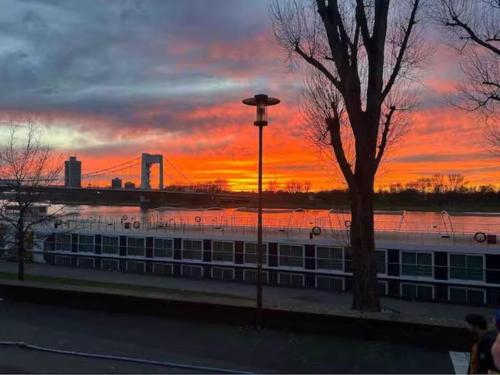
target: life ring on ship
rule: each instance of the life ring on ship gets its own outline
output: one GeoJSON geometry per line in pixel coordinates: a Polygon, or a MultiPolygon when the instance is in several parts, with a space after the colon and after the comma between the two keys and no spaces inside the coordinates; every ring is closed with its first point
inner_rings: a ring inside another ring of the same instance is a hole
{"type": "Polygon", "coordinates": [[[312,228],[311,233],[316,236],[320,235],[322,231],[320,227],[318,226],[316,226],[312,228]]]}
{"type": "Polygon", "coordinates": [[[487,237],[485,232],[476,232],[473,237],[475,241],[481,243],[485,242],[487,237]]]}
{"type": "Polygon", "coordinates": [[[201,223],[202,219],[200,216],[196,216],[194,220],[195,220],[196,223],[201,223]]]}
{"type": "Polygon", "coordinates": [[[122,221],[126,221],[128,218],[128,216],[127,215],[123,215],[121,219],[122,221]]]}
{"type": "Polygon", "coordinates": [[[351,226],[351,222],[350,220],[346,220],[345,219],[344,224],[346,228],[350,228],[351,226]]]}
{"type": "Polygon", "coordinates": [[[133,226],[134,229],[139,229],[140,227],[140,222],[138,221],[134,221],[133,226]]]}

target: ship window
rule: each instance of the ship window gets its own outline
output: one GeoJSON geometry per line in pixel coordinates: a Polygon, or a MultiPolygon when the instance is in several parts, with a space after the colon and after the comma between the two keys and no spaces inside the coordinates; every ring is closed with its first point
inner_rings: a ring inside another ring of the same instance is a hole
{"type": "Polygon", "coordinates": [[[55,265],[70,266],[71,264],[71,257],[69,256],[64,256],[56,255],[55,258],[55,265]]]}
{"type": "MultiPolygon", "coordinates": [[[[257,271],[255,270],[244,270],[244,272],[243,277],[245,282],[254,283],[258,282],[257,281],[257,271]]],[[[266,285],[269,281],[269,275],[267,271],[262,271],[262,283],[266,285]]]]}
{"type": "Polygon", "coordinates": [[[347,273],[352,273],[352,251],[350,247],[345,247],[344,249],[345,267],[344,271],[347,273]]]}
{"type": "Polygon", "coordinates": [[[183,247],[182,258],[184,259],[188,259],[201,260],[202,256],[202,243],[201,241],[191,240],[183,240],[183,247]]]}
{"type": "Polygon", "coordinates": [[[344,281],[342,278],[338,278],[322,276],[317,276],[316,281],[317,288],[320,289],[332,290],[338,292],[342,292],[344,289],[344,281]]]}
{"type": "Polygon", "coordinates": [[[94,268],[94,260],[93,258],[85,257],[78,257],[77,262],[77,266],[80,268],[94,268]]]}
{"type": "Polygon", "coordinates": [[[69,234],[56,234],[56,245],[55,247],[57,251],[71,251],[71,235],[69,234]]]}
{"type": "Polygon", "coordinates": [[[79,235],[79,252],[94,252],[94,236],[84,235],[79,235]]]}
{"type": "Polygon", "coordinates": [[[182,265],[181,270],[182,276],[196,278],[202,278],[203,274],[203,270],[201,266],[182,265]]]}
{"type": "Polygon", "coordinates": [[[286,273],[279,273],[278,277],[279,279],[279,285],[281,285],[293,287],[304,287],[304,276],[300,274],[286,273]]]}
{"type": "MultiPolygon", "coordinates": [[[[257,245],[256,243],[245,243],[244,248],[244,262],[247,263],[252,264],[256,264],[257,262],[257,257],[256,253],[257,245]]],[[[263,245],[262,258],[262,264],[267,264],[267,247],[264,243],[263,245]]]]}
{"type": "Polygon", "coordinates": [[[475,280],[482,281],[484,278],[484,267],[483,256],[472,255],[456,254],[450,254],[450,279],[471,280],[475,280]]]}
{"type": "Polygon", "coordinates": [[[163,275],[172,275],[173,273],[173,266],[170,264],[154,263],[153,266],[153,272],[154,274],[163,275]]]}
{"type": "Polygon", "coordinates": [[[118,254],[118,249],[119,251],[118,244],[118,237],[103,236],[102,239],[102,253],[105,254],[118,254]]]}
{"type": "Polygon", "coordinates": [[[449,287],[449,301],[451,302],[463,304],[481,305],[485,303],[485,291],[480,289],[476,289],[459,287],[449,287]]]}
{"type": "Polygon", "coordinates": [[[128,240],[127,255],[134,256],[145,256],[145,242],[144,238],[128,237],[128,240]]]}
{"type": "Polygon", "coordinates": [[[377,284],[380,296],[386,296],[388,293],[388,285],[387,281],[378,281],[377,284]]]}
{"type": "MultiPolygon", "coordinates": [[[[50,235],[44,242],[44,250],[47,251],[51,251],[55,250],[55,237],[54,235],[50,235]]],[[[6,245],[4,244],[6,243],[2,242],[2,248],[6,245]]],[[[3,240],[3,237],[2,238],[3,240]]]]}
{"type": "Polygon", "coordinates": [[[231,242],[214,241],[213,244],[213,258],[211,258],[215,261],[220,261],[233,262],[234,258],[233,243],[231,242]]]}
{"type": "Polygon", "coordinates": [[[411,284],[405,283],[401,283],[401,293],[402,297],[411,299],[428,300],[433,300],[433,286],[427,285],[411,284]]]}
{"type": "Polygon", "coordinates": [[[279,266],[298,267],[303,267],[304,258],[303,257],[303,246],[279,245],[279,266]]]}
{"type": "Polygon", "coordinates": [[[432,269],[432,253],[408,252],[402,252],[402,275],[411,276],[432,277],[433,274],[432,269]]]}
{"type": "MultiPolygon", "coordinates": [[[[119,264],[118,260],[112,259],[103,259],[102,262],[102,269],[106,270],[110,270],[115,271],[119,270],[119,264]]],[[[112,238],[114,237],[109,237],[112,238]]]]}
{"type": "Polygon", "coordinates": [[[155,239],[154,242],[154,257],[166,257],[171,258],[172,256],[172,240],[170,239],[155,239]]]}
{"type": "Polygon", "coordinates": [[[317,268],[320,269],[336,270],[343,271],[343,248],[319,247],[317,249],[317,268]]]}
{"type": "Polygon", "coordinates": [[[212,278],[216,280],[230,281],[234,280],[234,269],[230,268],[212,267],[212,278]]]}
{"type": "Polygon", "coordinates": [[[127,261],[126,266],[126,271],[132,273],[144,273],[145,271],[145,263],[143,262],[127,261]]]}
{"type": "Polygon", "coordinates": [[[379,274],[385,274],[387,273],[386,268],[386,251],[382,250],[376,250],[375,253],[377,272],[379,274]]]}

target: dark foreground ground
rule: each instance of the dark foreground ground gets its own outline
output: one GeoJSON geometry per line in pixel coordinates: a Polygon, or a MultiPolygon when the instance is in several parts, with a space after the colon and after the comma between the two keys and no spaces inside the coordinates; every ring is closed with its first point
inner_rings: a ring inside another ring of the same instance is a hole
{"type": "MultiPolygon", "coordinates": [[[[0,304],[0,341],[23,341],[27,343],[67,350],[134,357],[263,373],[453,373],[453,367],[448,353],[409,346],[381,342],[357,340],[327,336],[264,330],[258,331],[250,327],[240,327],[124,313],[112,313],[15,302],[3,300],[0,304]]],[[[195,371],[98,359],[89,359],[0,346],[0,372],[19,373],[168,373],[193,372],[195,371]]]]}

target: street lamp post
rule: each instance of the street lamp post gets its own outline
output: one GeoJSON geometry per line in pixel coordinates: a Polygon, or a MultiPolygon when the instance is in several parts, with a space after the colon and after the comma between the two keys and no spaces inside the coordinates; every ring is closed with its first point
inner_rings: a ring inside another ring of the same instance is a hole
{"type": "Polygon", "coordinates": [[[257,260],[257,280],[256,284],[257,288],[256,301],[256,324],[260,329],[262,318],[262,255],[263,251],[262,238],[262,156],[263,128],[268,125],[267,116],[267,107],[281,103],[279,99],[270,97],[264,94],[258,94],[251,98],[243,99],[243,104],[254,106],[256,107],[256,120],[253,124],[259,128],[259,148],[258,171],[258,209],[257,232],[257,246],[256,250],[257,260]]]}

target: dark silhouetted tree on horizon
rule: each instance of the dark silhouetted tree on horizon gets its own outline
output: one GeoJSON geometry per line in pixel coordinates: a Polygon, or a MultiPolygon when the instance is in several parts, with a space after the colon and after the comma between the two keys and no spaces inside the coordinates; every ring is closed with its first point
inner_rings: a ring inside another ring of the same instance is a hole
{"type": "Polygon", "coordinates": [[[304,112],[318,139],[330,147],[349,190],[351,210],[350,245],[352,252],[353,284],[353,310],[380,311],[375,254],[374,223],[374,184],[377,171],[388,146],[400,133],[395,124],[401,124],[401,111],[408,108],[411,96],[406,88],[414,78],[414,68],[426,57],[419,33],[419,12],[421,8],[421,0],[341,0],[294,0],[282,1],[276,0],[271,7],[276,38],[304,70],[306,78],[304,112]]]}
{"type": "Polygon", "coordinates": [[[270,180],[267,182],[267,186],[266,191],[275,193],[276,192],[279,190],[280,186],[279,182],[276,180],[270,180]]]}

